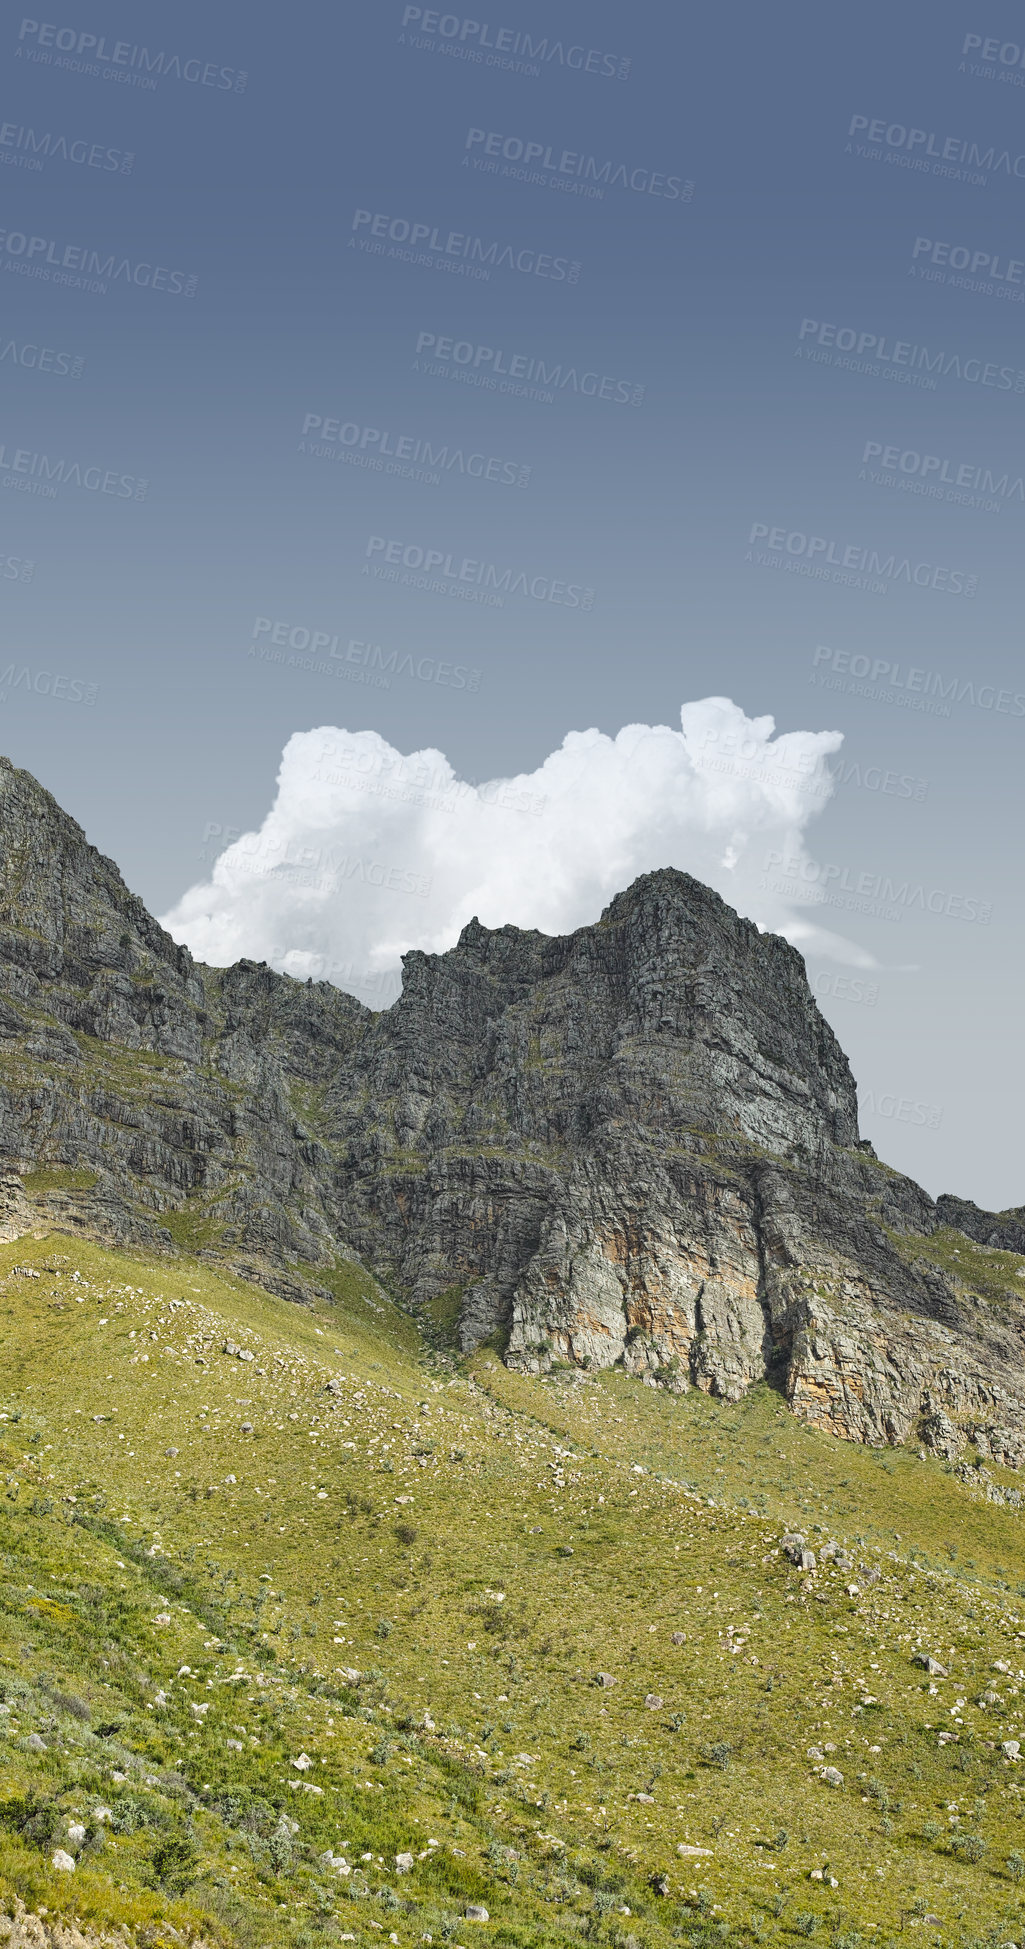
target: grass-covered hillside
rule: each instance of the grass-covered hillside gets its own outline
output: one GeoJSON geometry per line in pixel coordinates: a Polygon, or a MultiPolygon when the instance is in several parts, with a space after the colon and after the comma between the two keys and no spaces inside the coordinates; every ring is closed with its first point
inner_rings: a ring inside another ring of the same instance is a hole
{"type": "Polygon", "coordinates": [[[40,1915],[52,1941],[72,1917],[90,1939],[227,1944],[605,1944],[634,1949],[743,1943],[1019,1943],[1025,1940],[1025,1772],[1004,1749],[1025,1736],[1025,1512],[987,1500],[1010,1475],[966,1481],[913,1451],[871,1452],[807,1431],[764,1389],[737,1407],[663,1393],[616,1374],[526,1380],[484,1351],[468,1364],[427,1343],[357,1269],[337,1277],[337,1302],[300,1310],[187,1258],[146,1261],[55,1235],[0,1247],[0,1909],[40,1915]],[[779,1549],[786,1529],[800,1530],[817,1567],[800,1570],[779,1549]]]}

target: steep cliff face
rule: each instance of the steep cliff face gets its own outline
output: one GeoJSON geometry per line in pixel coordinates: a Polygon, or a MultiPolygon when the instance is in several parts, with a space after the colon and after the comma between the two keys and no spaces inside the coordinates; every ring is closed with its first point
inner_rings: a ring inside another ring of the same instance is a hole
{"type": "Polygon", "coordinates": [[[457,1287],[463,1348],[494,1337],[510,1363],[536,1373],[559,1359],[600,1368],[613,1364],[676,1391],[694,1385],[732,1399],[767,1378],[804,1418],[860,1441],[924,1440],[953,1453],[969,1434],[990,1454],[1015,1460],[1025,1431],[1025,1308],[1017,1290],[986,1302],[924,1254],[938,1223],[1020,1250],[1018,1214],[989,1215],[950,1199],[940,1207],[858,1141],[855,1089],[846,1059],[811,997],[800,956],[778,937],[761,935],[705,886],[672,869],[647,875],[614,901],[598,922],[562,938],[471,923],[448,954],[406,956],[402,997],[380,1016],[326,984],[301,984],[245,961],[224,972],[201,967],[170,939],[36,782],[0,760],[0,1205],[8,1237],[39,1223],[84,1226],[116,1239],[211,1251],[292,1295],[352,1250],[414,1305],[457,1287]]]}
{"type": "Polygon", "coordinates": [[[25,1183],[0,1192],[0,1223],[18,1223],[17,1202],[30,1189],[39,1218],[87,1227],[116,1242],[173,1244],[164,1220],[178,1214],[182,1239],[232,1250],[239,1262],[328,1264],[336,1251],[338,1212],[329,1157],[298,1116],[292,1094],[299,1075],[317,1076],[371,1019],[360,1003],[325,984],[310,992],[245,962],[225,972],[202,968],[157,925],[117,872],[34,779],[0,759],[0,1160],[15,1166],[25,1183]]]}
{"type": "Polygon", "coordinates": [[[771,1379],[805,1418],[859,1440],[905,1440],[939,1414],[1015,1421],[1022,1328],[972,1305],[937,1267],[915,1262],[906,1241],[936,1228],[935,1206],[916,1185],[883,1167],[858,1137],[855,1088],[846,1059],[812,999],[800,956],[779,938],[761,935],[701,884],[669,870],[647,876],[614,901],[598,923],[561,940],[472,924],[445,956],[407,955],[403,996],[340,1065],[324,1100],[339,1158],[344,1230],[360,1252],[416,1300],[458,1283],[464,1349],[496,1334],[509,1362],[535,1373],[559,1359],[599,1367],[615,1364],[677,1390],[693,1384],[735,1400],[756,1380],[771,1379]]]}

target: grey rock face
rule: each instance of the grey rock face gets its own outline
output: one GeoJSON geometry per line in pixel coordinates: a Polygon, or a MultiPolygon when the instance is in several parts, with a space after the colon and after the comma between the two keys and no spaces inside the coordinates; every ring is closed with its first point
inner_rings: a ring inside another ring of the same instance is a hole
{"type": "Polygon", "coordinates": [[[945,1194],[936,1201],[937,1218],[941,1224],[956,1228],[980,1244],[1006,1251],[1025,1254],[1025,1207],[1012,1209],[996,1214],[984,1211],[969,1201],[945,1194]]]}
{"type": "Polygon", "coordinates": [[[613,1365],[678,1393],[695,1386],[731,1401],[768,1379],[809,1422],[873,1444],[911,1438],[951,1457],[970,1439],[992,1460],[1025,1462],[1022,1294],[998,1309],[976,1299],[906,1247],[942,1222],[1009,1239],[1020,1214],[989,1215],[949,1198],[937,1207],[917,1185],[884,1167],[858,1135],[855,1086],[846,1058],[813,1001],[801,957],[779,937],[760,934],[706,887],[673,869],[648,874],[615,899],[597,923],[560,938],[471,922],[446,955],[407,954],[401,999],[380,1015],[326,984],[300,983],[245,960],[224,971],[202,967],[170,939],[41,786],[0,760],[0,1238],[55,1225],[112,1240],[210,1252],[295,1299],[340,1257],[357,1256],[414,1307],[455,1288],[464,1350],[493,1338],[510,1364],[537,1374],[559,1359],[596,1370],[613,1365]]]}

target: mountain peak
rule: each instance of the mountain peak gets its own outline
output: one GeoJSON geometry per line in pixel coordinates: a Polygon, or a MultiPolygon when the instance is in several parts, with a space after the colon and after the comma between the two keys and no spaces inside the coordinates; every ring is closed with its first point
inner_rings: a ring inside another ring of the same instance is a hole
{"type": "Polygon", "coordinates": [[[981,1303],[932,1244],[943,1224],[1019,1246],[1018,1213],[996,1218],[948,1198],[942,1210],[859,1141],[855,1085],[844,1053],[814,1002],[800,955],[779,936],[761,933],[705,885],[672,867],[641,875],[593,923],[559,936],[470,920],[449,952],[406,954],[402,995],[380,1015],[326,983],[300,983],[248,959],[221,971],[200,966],[158,926],[118,873],[34,779],[5,762],[0,769],[0,1145],[7,1167],[0,1212],[8,1236],[46,1224],[130,1243],[201,1249],[274,1290],[301,1299],[355,1254],[412,1307],[456,1291],[463,1349],[491,1339],[512,1365],[538,1373],[560,1360],[593,1369],[614,1365],[670,1391],[695,1386],[731,1399],[767,1379],[807,1421],[860,1441],[989,1442],[989,1452],[1025,1458],[1025,1418],[1017,1349],[1025,1308],[1014,1284],[981,1303]]]}

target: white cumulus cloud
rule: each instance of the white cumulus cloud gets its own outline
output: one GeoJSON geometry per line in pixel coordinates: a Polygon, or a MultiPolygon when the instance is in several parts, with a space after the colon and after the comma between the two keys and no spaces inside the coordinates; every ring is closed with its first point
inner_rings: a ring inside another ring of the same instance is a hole
{"type": "Polygon", "coordinates": [[[632,724],[611,737],[594,729],[573,733],[532,773],[479,785],[460,781],[440,750],[401,754],[376,732],[323,727],[291,736],[283,753],[274,802],[259,830],[242,835],[217,858],[208,880],[189,889],[162,923],[200,959],[219,966],[247,956],[299,977],[330,980],[381,1007],[398,991],[400,956],[410,948],[445,951],[473,915],[492,928],[508,923],[557,935],[595,920],[610,898],[643,872],[673,865],[708,883],[761,928],[785,934],[804,950],[870,966],[872,958],[814,924],[808,909],[820,898],[803,831],[834,789],[826,761],[843,743],[839,731],[776,734],[771,716],[750,719],[730,699],[713,697],[683,705],[678,728],[632,724]]]}

